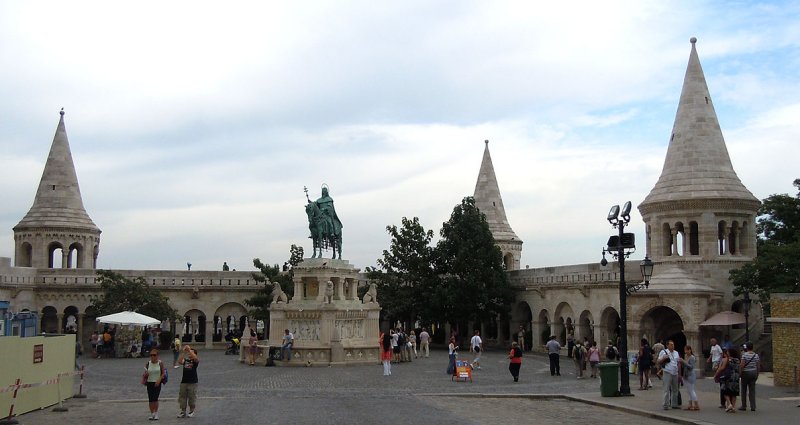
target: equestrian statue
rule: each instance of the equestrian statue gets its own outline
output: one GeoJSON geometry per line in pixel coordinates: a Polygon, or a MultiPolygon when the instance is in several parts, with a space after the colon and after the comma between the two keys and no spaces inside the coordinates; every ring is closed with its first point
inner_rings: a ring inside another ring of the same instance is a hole
{"type": "Polygon", "coordinates": [[[333,253],[332,259],[341,259],[342,235],[341,230],[343,226],[336,213],[334,206],[333,200],[329,195],[328,186],[323,183],[321,191],[323,195],[315,201],[311,201],[308,195],[308,189],[304,186],[304,191],[307,198],[306,212],[308,217],[310,236],[313,242],[313,254],[311,258],[322,258],[322,250],[332,249],[333,253]]]}

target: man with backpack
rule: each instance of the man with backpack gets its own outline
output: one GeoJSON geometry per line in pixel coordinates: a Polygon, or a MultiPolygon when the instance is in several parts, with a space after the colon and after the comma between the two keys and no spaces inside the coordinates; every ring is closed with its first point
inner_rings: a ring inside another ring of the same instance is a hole
{"type": "Polygon", "coordinates": [[[606,358],[611,361],[615,361],[619,360],[619,354],[618,349],[614,346],[612,341],[610,339],[608,342],[608,346],[606,347],[605,354],[606,358]]]}
{"type": "Polygon", "coordinates": [[[586,354],[586,350],[583,346],[580,341],[576,341],[576,345],[573,350],[573,359],[575,363],[576,367],[576,371],[577,379],[584,379],[583,372],[585,368],[584,365],[586,354]]]}

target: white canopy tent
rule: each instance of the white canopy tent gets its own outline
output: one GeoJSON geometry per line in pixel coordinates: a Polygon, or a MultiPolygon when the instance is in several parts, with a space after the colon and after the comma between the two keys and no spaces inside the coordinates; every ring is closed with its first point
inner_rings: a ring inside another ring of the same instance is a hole
{"type": "Polygon", "coordinates": [[[153,326],[162,324],[160,320],[135,312],[126,311],[121,312],[99,317],[95,320],[99,323],[102,323],[118,325],[153,326]]]}

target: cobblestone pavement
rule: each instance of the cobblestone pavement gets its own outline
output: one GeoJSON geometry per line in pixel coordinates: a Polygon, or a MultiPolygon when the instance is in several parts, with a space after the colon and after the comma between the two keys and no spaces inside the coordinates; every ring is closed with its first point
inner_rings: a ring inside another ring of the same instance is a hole
{"type": "MultiPolygon", "coordinates": [[[[177,392],[180,380],[180,369],[170,369],[170,381],[161,392],[160,423],[235,424],[270,423],[315,424],[345,424],[397,423],[454,424],[517,423],[560,424],[593,418],[602,419],[602,423],[629,424],[641,423],[647,417],[648,423],[660,423],[659,418],[686,423],[702,422],[686,414],[701,412],[662,412],[657,397],[660,391],[648,391],[647,397],[619,398],[599,397],[600,379],[576,379],[573,364],[562,358],[562,377],[550,377],[546,356],[525,355],[519,383],[514,383],[508,371],[504,352],[490,351],[483,353],[482,368],[474,371],[473,382],[453,382],[446,373],[447,355],[442,351],[432,351],[431,358],[393,365],[391,377],[382,376],[382,365],[329,368],[325,367],[263,367],[240,364],[235,356],[225,356],[222,351],[201,351],[197,415],[190,419],[177,419],[177,392]]],[[[53,412],[49,409],[28,413],[16,418],[24,425],[53,425],[54,421],[68,424],[149,423],[145,389],[138,382],[145,359],[85,359],[87,399],[71,399],[65,402],[68,412],[53,412]]],[[[704,414],[718,416],[719,421],[704,419],[706,423],[730,423],[731,416],[725,416],[709,403],[704,414]]],[[[781,417],[770,417],[770,423],[783,423],[781,417]]],[[[786,409],[793,408],[796,402],[782,402],[786,409]]],[[[746,413],[735,417],[744,420],[746,413]]],[[[769,417],[759,412],[763,420],[769,417]]]]}

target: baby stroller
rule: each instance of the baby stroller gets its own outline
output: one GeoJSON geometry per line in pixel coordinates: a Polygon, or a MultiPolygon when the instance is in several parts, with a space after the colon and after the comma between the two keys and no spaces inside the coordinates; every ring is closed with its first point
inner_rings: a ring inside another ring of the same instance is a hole
{"type": "Polygon", "coordinates": [[[228,343],[226,347],[225,355],[230,355],[228,354],[237,355],[239,354],[239,348],[240,342],[238,338],[232,338],[228,343]]]}

